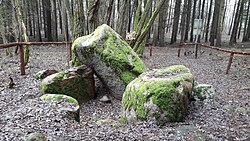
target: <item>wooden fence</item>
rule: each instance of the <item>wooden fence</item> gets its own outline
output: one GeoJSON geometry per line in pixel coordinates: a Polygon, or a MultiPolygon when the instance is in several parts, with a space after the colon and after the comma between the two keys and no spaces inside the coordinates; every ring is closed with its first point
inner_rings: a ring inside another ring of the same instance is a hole
{"type": "Polygon", "coordinates": [[[24,56],[24,47],[22,46],[27,45],[67,45],[68,50],[69,54],[70,60],[72,59],[72,54],[71,47],[72,43],[70,42],[15,42],[17,43],[1,44],[0,45],[0,49],[8,48],[16,46],[16,48],[17,46],[19,50],[20,62],[20,67],[21,75],[25,75],[25,71],[24,56]]]}
{"type": "Polygon", "coordinates": [[[181,48],[182,48],[188,45],[192,45],[196,46],[195,49],[194,54],[195,52],[195,57],[197,60],[198,51],[198,47],[202,47],[209,48],[215,50],[224,52],[229,53],[230,53],[229,60],[226,72],[226,74],[228,74],[232,64],[233,60],[235,54],[244,55],[250,55],[250,52],[241,52],[230,50],[220,48],[216,47],[203,44],[199,43],[195,44],[197,43],[183,43],[185,44],[180,44],[178,50],[178,57],[180,57],[181,48]]]}

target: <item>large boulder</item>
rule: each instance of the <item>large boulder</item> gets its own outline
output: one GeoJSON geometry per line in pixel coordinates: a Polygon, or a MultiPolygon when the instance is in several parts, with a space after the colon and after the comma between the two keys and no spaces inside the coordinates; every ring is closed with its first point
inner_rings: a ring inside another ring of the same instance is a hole
{"type": "Polygon", "coordinates": [[[137,120],[152,120],[157,122],[155,123],[163,124],[170,121],[182,121],[183,117],[186,112],[189,101],[189,99],[193,89],[194,78],[189,69],[182,65],[176,65],[174,66],[166,67],[166,68],[150,70],[142,74],[136,79],[131,82],[127,87],[123,95],[122,104],[122,116],[121,120],[124,122],[134,122],[137,120]]]}
{"type": "Polygon", "coordinates": [[[84,66],[82,66],[77,68],[73,68],[68,70],[53,74],[45,78],[42,82],[42,91],[45,93],[60,94],[64,94],[70,96],[74,98],[81,104],[95,97],[95,86],[93,74],[93,70],[91,68],[84,66]]]}
{"type": "Polygon", "coordinates": [[[79,38],[75,40],[72,46],[73,53],[80,62],[89,66],[94,69],[96,74],[99,78],[109,89],[112,95],[117,98],[121,99],[126,86],[139,75],[145,71],[146,67],[142,61],[124,39],[119,35],[110,27],[104,24],[98,27],[92,34],[85,36],[79,38]]]}

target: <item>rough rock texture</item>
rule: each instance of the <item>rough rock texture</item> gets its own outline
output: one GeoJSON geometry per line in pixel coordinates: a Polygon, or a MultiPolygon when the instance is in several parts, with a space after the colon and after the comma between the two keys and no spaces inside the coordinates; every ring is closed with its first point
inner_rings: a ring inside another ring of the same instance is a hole
{"type": "Polygon", "coordinates": [[[81,66],[83,67],[74,68],[51,75],[45,78],[42,82],[42,89],[44,93],[63,94],[70,96],[74,98],[81,104],[95,97],[95,86],[93,74],[93,70],[85,66],[81,66]]]}
{"type": "Polygon", "coordinates": [[[76,120],[76,121],[80,122],[80,114],[79,105],[76,99],[72,98],[72,97],[60,94],[45,94],[40,97],[40,99],[44,101],[49,102],[55,101],[62,102],[70,103],[70,106],[66,105],[59,106],[55,106],[54,108],[62,112],[64,116],[65,117],[72,120],[76,120]]]}
{"type": "Polygon", "coordinates": [[[198,84],[198,85],[194,87],[194,92],[192,97],[195,99],[203,100],[213,98],[213,97],[215,93],[215,91],[212,85],[206,84],[198,84]]]}
{"type": "Polygon", "coordinates": [[[132,122],[139,119],[155,120],[158,123],[163,124],[169,121],[181,121],[185,113],[189,102],[189,98],[192,92],[194,79],[189,69],[182,65],[176,65],[160,69],[156,69],[148,71],[142,74],[128,85],[124,93],[122,101],[122,120],[132,122]]]}
{"type": "Polygon", "coordinates": [[[78,105],[78,101],[76,99],[66,95],[60,94],[45,94],[40,97],[42,99],[40,100],[49,101],[47,102],[52,101],[62,101],[66,102],[75,103],[78,105]]]}
{"type": "Polygon", "coordinates": [[[40,80],[45,78],[50,75],[57,73],[59,71],[53,70],[42,70],[38,72],[34,75],[35,79],[40,80]]]}
{"type": "Polygon", "coordinates": [[[181,126],[176,129],[177,134],[177,138],[178,136],[183,137],[187,138],[184,140],[195,141],[209,141],[212,139],[209,139],[209,137],[197,129],[195,126],[191,125],[185,125],[181,126]]]}
{"type": "Polygon", "coordinates": [[[45,135],[39,132],[36,132],[29,134],[27,138],[26,137],[25,141],[46,141],[45,135]]]}
{"type": "Polygon", "coordinates": [[[109,89],[112,95],[119,99],[121,99],[126,86],[128,84],[138,76],[146,70],[146,67],[142,61],[138,56],[132,49],[125,40],[123,40],[121,36],[116,33],[112,28],[104,24],[98,27],[92,34],[85,36],[79,38],[75,40],[72,47],[73,53],[80,62],[89,66],[94,69],[97,75],[100,79],[109,89]]]}

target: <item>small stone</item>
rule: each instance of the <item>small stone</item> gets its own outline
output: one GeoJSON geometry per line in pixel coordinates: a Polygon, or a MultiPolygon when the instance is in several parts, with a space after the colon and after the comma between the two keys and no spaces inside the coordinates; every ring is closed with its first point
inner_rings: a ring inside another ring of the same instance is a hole
{"type": "Polygon", "coordinates": [[[46,139],[45,140],[45,135],[39,132],[36,132],[29,134],[25,141],[45,141],[46,139]]]}
{"type": "Polygon", "coordinates": [[[197,100],[202,100],[202,101],[206,99],[210,99],[214,97],[215,91],[212,85],[206,84],[198,84],[198,85],[194,87],[194,92],[193,92],[191,97],[197,100]]]}
{"type": "Polygon", "coordinates": [[[34,75],[34,76],[36,80],[40,80],[45,78],[50,75],[57,73],[59,71],[53,70],[42,70],[40,71],[35,74],[34,75]]]}
{"type": "Polygon", "coordinates": [[[100,99],[98,99],[102,102],[107,103],[111,103],[111,100],[105,95],[100,99]]]}

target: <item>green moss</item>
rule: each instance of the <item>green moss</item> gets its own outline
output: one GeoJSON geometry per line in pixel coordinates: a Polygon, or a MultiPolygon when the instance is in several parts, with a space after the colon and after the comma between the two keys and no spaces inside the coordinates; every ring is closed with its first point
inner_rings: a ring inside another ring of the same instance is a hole
{"type": "Polygon", "coordinates": [[[206,98],[202,95],[202,91],[203,91],[201,87],[200,87],[196,89],[195,92],[195,93],[198,98],[198,99],[203,100],[206,98]]]}
{"type": "Polygon", "coordinates": [[[134,74],[130,73],[132,72],[127,71],[126,72],[122,72],[121,75],[121,77],[125,84],[127,85],[133,80],[134,80],[135,77],[134,74]]]}
{"type": "Polygon", "coordinates": [[[63,101],[71,103],[77,103],[78,104],[77,100],[69,96],[68,96],[61,94],[46,94],[40,97],[40,98],[45,101],[63,101]]]}
{"type": "Polygon", "coordinates": [[[108,67],[110,67],[119,75],[121,79],[124,83],[126,85],[146,70],[146,66],[144,64],[128,44],[125,40],[124,40],[109,27],[106,25],[102,25],[97,28],[92,34],[85,36],[82,37],[75,40],[72,46],[73,53],[77,57],[76,47],[81,47],[80,53],[86,58],[90,58],[91,56],[89,55],[96,53],[101,55],[102,60],[106,63],[108,67]],[[127,59],[128,55],[132,55],[132,60],[127,59]],[[126,73],[131,71],[131,74],[126,73]],[[99,38],[101,35],[103,38],[99,38]],[[84,46],[85,43],[86,47],[81,46],[84,46]],[[106,28],[105,30],[102,28],[106,28]]]}
{"type": "Polygon", "coordinates": [[[236,108],[237,111],[243,114],[246,114],[247,113],[247,109],[243,107],[240,107],[236,108]]]}
{"type": "Polygon", "coordinates": [[[155,69],[155,74],[158,75],[162,75],[164,73],[174,73],[178,71],[183,71],[183,73],[190,73],[191,72],[190,69],[189,69],[183,65],[174,65],[172,66],[160,69],[155,69]]]}
{"type": "Polygon", "coordinates": [[[34,73],[34,77],[36,80],[40,80],[41,78],[41,74],[42,76],[43,71],[41,71],[37,72],[35,75],[34,73]]]}
{"type": "Polygon", "coordinates": [[[123,124],[126,124],[127,122],[127,118],[123,116],[120,118],[120,122],[123,124]]]}
{"type": "MultiPolygon", "coordinates": [[[[157,78],[153,77],[153,79],[143,80],[141,78],[147,75],[147,73],[140,75],[140,77],[136,79],[128,85],[124,94],[123,98],[122,105],[125,109],[129,109],[132,107],[134,108],[137,118],[142,119],[146,119],[148,111],[147,110],[149,109],[145,109],[144,104],[148,101],[149,101],[150,96],[152,98],[152,102],[160,108],[159,113],[154,111],[154,115],[153,115],[156,119],[160,117],[160,115],[164,114],[170,121],[178,121],[182,120],[182,112],[181,101],[180,103],[178,99],[180,96],[176,94],[178,93],[176,89],[180,83],[181,82],[185,81],[193,83],[193,77],[191,73],[185,73],[174,76],[171,76],[171,79],[166,78],[166,79],[159,78],[159,81],[157,78]]],[[[176,69],[171,68],[173,69],[167,69],[167,71],[175,71],[176,69]]]]}
{"type": "Polygon", "coordinates": [[[53,79],[53,81],[62,80],[63,79],[65,74],[67,74],[63,71],[55,74],[56,75],[53,79]]]}
{"type": "MultiPolygon", "coordinates": [[[[60,80],[69,78],[70,77],[70,73],[66,72],[59,72],[61,73],[57,73],[56,76],[50,81],[54,81],[51,83],[47,83],[43,81],[42,82],[41,86],[44,93],[48,93],[63,94],[70,96],[78,100],[81,99],[86,99],[86,100],[91,98],[88,94],[86,90],[86,87],[88,87],[88,83],[85,82],[84,78],[83,78],[79,75],[75,78],[69,82],[65,81],[65,82],[63,85],[60,80]],[[78,88],[77,90],[75,89],[78,88]]],[[[80,100],[79,102],[81,102],[80,100]]]]}

